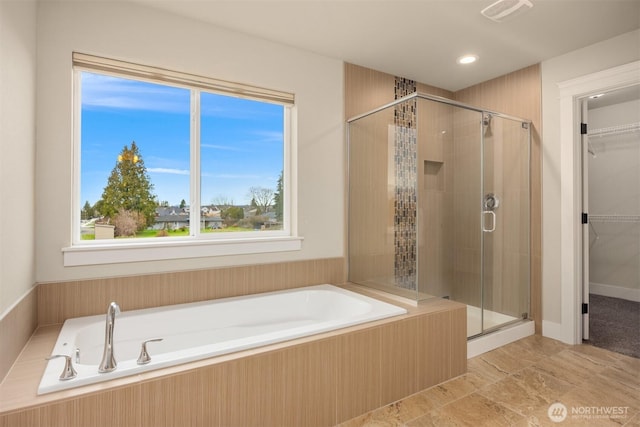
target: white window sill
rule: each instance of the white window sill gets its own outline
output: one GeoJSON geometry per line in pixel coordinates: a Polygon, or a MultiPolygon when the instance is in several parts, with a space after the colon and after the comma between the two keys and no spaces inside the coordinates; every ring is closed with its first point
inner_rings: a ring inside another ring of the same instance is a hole
{"type": "Polygon", "coordinates": [[[95,265],[191,258],[193,258],[278,252],[293,251],[301,250],[303,238],[287,236],[273,237],[265,238],[250,238],[242,239],[186,241],[185,240],[156,242],[130,243],[122,244],[112,243],[84,245],[79,245],[63,248],[63,262],[65,267],[95,265]]]}

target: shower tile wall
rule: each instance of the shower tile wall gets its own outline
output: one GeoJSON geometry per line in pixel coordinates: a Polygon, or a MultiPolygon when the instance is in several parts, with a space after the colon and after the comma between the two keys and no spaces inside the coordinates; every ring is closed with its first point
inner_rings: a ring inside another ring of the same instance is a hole
{"type": "MultiPolygon", "coordinates": [[[[463,145],[458,144],[460,132],[457,128],[454,145],[453,132],[445,132],[455,120],[452,112],[440,111],[433,116],[428,111],[426,122],[422,114],[427,110],[418,105],[417,111],[418,153],[417,169],[418,179],[418,232],[430,236],[430,239],[418,239],[417,245],[419,292],[454,297],[455,291],[463,291],[457,284],[471,281],[471,277],[479,275],[479,265],[476,251],[463,249],[475,246],[479,239],[478,233],[464,231],[466,225],[454,221],[454,203],[462,204],[465,197],[455,197],[454,192],[468,192],[475,183],[470,179],[465,185],[464,176],[454,175],[454,170],[466,167],[465,162],[468,156],[462,156],[463,145]]],[[[535,320],[537,333],[541,330],[540,286],[541,276],[541,238],[540,136],[540,65],[535,65],[454,93],[418,82],[414,83],[419,92],[440,96],[493,110],[531,119],[533,123],[531,161],[532,172],[531,179],[531,304],[530,317],[535,320]]],[[[345,64],[345,118],[350,118],[395,100],[397,80],[394,76],[351,64],[345,64]]],[[[390,228],[383,239],[388,239],[383,253],[375,254],[372,233],[361,235],[358,239],[362,252],[356,264],[352,255],[349,266],[350,278],[357,269],[363,276],[376,271],[375,277],[392,276],[397,259],[388,252],[395,246],[394,230],[390,228]]],[[[395,212],[395,208],[381,202],[374,207],[369,200],[368,209],[363,208],[368,224],[385,224],[380,217],[389,216],[389,211],[395,212]]],[[[524,239],[511,233],[505,233],[505,245],[521,244],[524,239]]],[[[509,202],[505,209],[527,209],[527,200],[509,202]]],[[[463,221],[478,231],[478,215],[473,216],[463,221]]],[[[524,295],[508,295],[502,291],[502,300],[519,299],[524,295]]],[[[386,173],[388,166],[381,161],[375,164],[381,168],[379,173],[386,173]]],[[[469,200],[477,208],[479,197],[469,200]]],[[[478,138],[478,128],[474,127],[473,137],[478,138]]],[[[473,300],[480,294],[468,295],[473,300]]],[[[367,204],[363,196],[359,203],[367,204]]],[[[468,169],[469,174],[476,173],[468,169]]]]}
{"type": "MultiPolygon", "coordinates": [[[[416,290],[417,262],[417,237],[416,233],[417,225],[417,151],[416,118],[416,100],[397,105],[394,110],[394,124],[395,128],[394,141],[395,190],[394,207],[394,243],[395,249],[394,272],[396,286],[416,290]]],[[[416,82],[396,76],[394,90],[395,99],[399,99],[416,91],[416,82]]]]}
{"type": "Polygon", "coordinates": [[[481,289],[480,285],[481,263],[481,233],[479,225],[479,209],[481,194],[481,159],[480,128],[481,114],[477,112],[458,108],[453,113],[454,128],[453,147],[453,210],[452,215],[455,226],[452,235],[453,257],[453,268],[452,299],[477,307],[481,307],[481,289]]]}
{"type": "MultiPolygon", "coordinates": [[[[453,253],[452,239],[453,227],[453,134],[453,107],[419,98],[417,106],[418,126],[418,235],[418,280],[419,294],[425,296],[452,297],[453,253]]],[[[418,90],[422,93],[426,92],[419,85],[418,90]]]]}

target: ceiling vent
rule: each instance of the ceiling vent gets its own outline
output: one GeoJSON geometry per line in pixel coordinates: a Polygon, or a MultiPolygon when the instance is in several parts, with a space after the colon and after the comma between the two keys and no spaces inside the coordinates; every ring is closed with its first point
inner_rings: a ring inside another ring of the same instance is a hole
{"type": "Polygon", "coordinates": [[[482,15],[491,20],[497,22],[502,22],[509,18],[526,11],[534,6],[529,0],[499,0],[481,11],[482,15]]]}

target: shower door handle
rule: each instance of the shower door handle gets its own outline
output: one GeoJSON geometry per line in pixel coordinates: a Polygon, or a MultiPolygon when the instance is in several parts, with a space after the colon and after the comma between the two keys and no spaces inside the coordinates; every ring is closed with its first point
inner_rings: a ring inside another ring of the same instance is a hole
{"type": "Polygon", "coordinates": [[[490,233],[495,231],[496,227],[496,215],[494,211],[488,210],[486,210],[482,212],[483,217],[482,224],[482,231],[490,233]],[[486,219],[485,219],[487,214],[489,214],[491,218],[491,227],[489,228],[486,227],[486,219]]]}

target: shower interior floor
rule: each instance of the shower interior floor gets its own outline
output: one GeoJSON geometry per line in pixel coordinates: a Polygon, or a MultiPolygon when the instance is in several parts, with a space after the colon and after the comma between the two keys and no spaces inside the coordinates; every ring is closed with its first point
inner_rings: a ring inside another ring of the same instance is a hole
{"type": "MultiPolygon", "coordinates": [[[[481,316],[481,308],[467,304],[467,336],[468,340],[467,349],[468,358],[474,357],[535,333],[535,326],[533,320],[524,320],[516,323],[520,318],[484,309],[484,319],[481,316]],[[483,330],[493,329],[497,328],[489,334],[480,335],[483,330]],[[504,328],[499,328],[500,325],[510,325],[504,328]],[[482,329],[482,320],[484,320],[484,327],[482,329]]],[[[391,285],[391,280],[378,279],[356,282],[372,291],[381,291],[386,298],[397,299],[403,303],[411,305],[417,305],[422,301],[426,301],[437,297],[428,294],[405,289],[391,285]]]]}
{"type": "Polygon", "coordinates": [[[478,335],[484,330],[490,329],[519,319],[516,317],[484,309],[484,318],[482,318],[482,309],[471,305],[467,305],[467,337],[478,335]]]}
{"type": "MultiPolygon", "coordinates": [[[[472,305],[467,305],[467,338],[481,334],[485,330],[490,329],[519,319],[516,317],[485,309],[484,312],[484,319],[481,317],[482,309],[472,305]]],[[[416,292],[415,290],[405,289],[393,284],[393,280],[389,278],[379,278],[358,282],[363,285],[393,294],[407,300],[406,302],[412,304],[416,304],[420,301],[424,301],[439,297],[422,292],[416,292]]]]}

